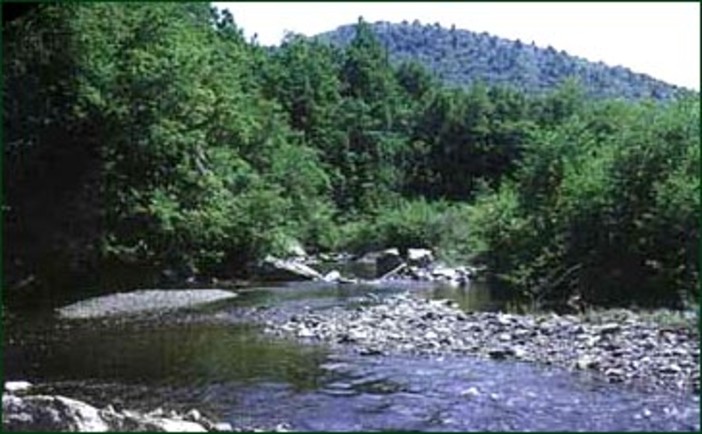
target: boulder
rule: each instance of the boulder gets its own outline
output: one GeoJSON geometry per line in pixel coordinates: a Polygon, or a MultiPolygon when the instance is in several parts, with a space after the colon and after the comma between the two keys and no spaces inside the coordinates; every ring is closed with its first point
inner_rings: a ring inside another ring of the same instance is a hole
{"type": "Polygon", "coordinates": [[[161,409],[148,414],[127,410],[117,411],[111,406],[99,409],[83,402],[62,396],[54,395],[36,395],[20,397],[8,393],[3,395],[2,423],[4,431],[42,431],[57,432],[61,431],[82,432],[145,431],[168,432],[207,432],[205,425],[210,425],[213,431],[218,430],[214,423],[202,417],[197,410],[192,410],[184,417],[173,412],[167,417],[161,409]]]}
{"type": "Polygon", "coordinates": [[[394,248],[392,249],[388,249],[384,251],[377,257],[376,262],[376,277],[382,277],[404,264],[404,262],[401,256],[398,249],[394,248]]]}
{"type": "Polygon", "coordinates": [[[6,392],[13,393],[23,392],[29,390],[32,386],[32,384],[26,381],[9,381],[4,383],[4,389],[6,392]]]}
{"type": "Polygon", "coordinates": [[[454,269],[446,266],[439,266],[434,268],[431,273],[434,277],[442,279],[451,280],[457,280],[461,275],[454,269]]]}
{"type": "Polygon", "coordinates": [[[280,259],[272,256],[268,256],[263,261],[260,267],[259,273],[261,278],[268,281],[289,281],[312,280],[322,280],[323,276],[319,272],[304,264],[296,261],[280,259]]]}
{"type": "Polygon", "coordinates": [[[434,259],[432,251],[428,249],[416,248],[409,248],[407,251],[407,261],[409,265],[421,267],[426,267],[434,261],[434,259]]]}
{"type": "Polygon", "coordinates": [[[353,279],[347,278],[342,276],[338,270],[332,270],[323,276],[323,281],[341,284],[354,284],[358,283],[358,279],[353,279]]]}
{"type": "Polygon", "coordinates": [[[98,409],[82,402],[61,396],[53,396],[37,395],[29,397],[19,397],[11,395],[3,395],[3,430],[8,431],[80,431],[103,432],[110,431],[110,427],[100,416],[98,409]]]}
{"type": "Polygon", "coordinates": [[[323,280],[327,281],[328,282],[336,282],[340,280],[341,280],[341,275],[339,271],[337,270],[332,270],[323,276],[323,280]]]}

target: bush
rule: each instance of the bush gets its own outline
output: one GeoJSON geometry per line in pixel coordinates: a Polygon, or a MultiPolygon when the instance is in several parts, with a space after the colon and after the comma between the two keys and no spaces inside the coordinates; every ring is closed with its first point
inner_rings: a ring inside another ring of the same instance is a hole
{"type": "Polygon", "coordinates": [[[699,159],[699,101],[681,101],[669,106],[603,104],[573,117],[569,121],[534,135],[516,177],[516,186],[507,182],[495,193],[482,194],[473,211],[470,224],[488,263],[498,277],[516,291],[540,302],[563,305],[570,296],[578,295],[590,303],[609,305],[627,304],[680,306],[684,298],[694,298],[698,287],[699,235],[697,220],[700,212],[699,159]]]}

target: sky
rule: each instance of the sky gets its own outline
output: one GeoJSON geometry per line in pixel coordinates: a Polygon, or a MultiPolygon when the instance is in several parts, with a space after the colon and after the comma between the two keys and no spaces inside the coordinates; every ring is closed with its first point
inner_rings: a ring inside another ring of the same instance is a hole
{"type": "Polygon", "coordinates": [[[499,37],[531,43],[544,48],[549,46],[594,62],[601,61],[610,66],[622,66],[670,83],[698,90],[700,86],[700,4],[696,2],[605,2],[594,3],[576,2],[561,3],[518,2],[304,2],[213,2],[219,8],[228,8],[248,38],[255,34],[262,45],[278,45],[287,30],[309,36],[334,29],[341,25],[355,23],[360,15],[368,22],[382,21],[395,22],[419,20],[423,24],[438,23],[447,28],[455,24],[456,28],[480,32],[484,31],[499,37]]]}

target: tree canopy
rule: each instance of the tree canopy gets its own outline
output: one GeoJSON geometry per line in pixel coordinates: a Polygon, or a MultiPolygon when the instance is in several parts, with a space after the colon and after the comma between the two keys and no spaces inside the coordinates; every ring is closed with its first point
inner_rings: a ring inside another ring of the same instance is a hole
{"type": "MultiPolygon", "coordinates": [[[[446,260],[485,262],[496,278],[531,301],[560,303],[575,293],[594,303],[677,304],[696,293],[699,281],[699,97],[676,98],[665,104],[594,99],[574,79],[541,95],[477,81],[467,88],[446,86],[415,60],[395,64],[371,26],[360,19],[348,44],[340,47],[290,33],[280,47],[269,49],[247,40],[231,15],[203,3],[91,4],[44,4],[6,26],[3,43],[4,101],[5,276],[10,295],[38,290],[48,294],[78,286],[92,288],[160,281],[167,269],[181,276],[245,276],[248,264],[270,253],[282,253],[295,240],[311,251],[423,246],[437,249],[446,260]]],[[[437,36],[420,26],[411,26],[430,40],[437,36]]],[[[448,42],[468,49],[464,35],[448,42]]]]}

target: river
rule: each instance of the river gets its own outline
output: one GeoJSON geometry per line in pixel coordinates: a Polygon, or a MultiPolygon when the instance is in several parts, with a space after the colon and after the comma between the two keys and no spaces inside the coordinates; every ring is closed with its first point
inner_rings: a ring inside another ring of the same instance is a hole
{"type": "Polygon", "coordinates": [[[67,395],[100,406],[109,404],[150,411],[160,406],[185,411],[192,408],[237,427],[263,426],[269,428],[284,422],[294,430],[313,431],[405,430],[426,431],[693,431],[699,430],[699,396],[684,394],[646,393],[618,384],[610,384],[584,373],[574,373],[558,368],[520,362],[487,360],[464,356],[362,356],[325,347],[274,338],[262,333],[262,326],[248,321],[246,313],[271,307],[291,311],[314,310],[365,303],[406,290],[422,297],[455,299],[463,309],[497,309],[502,305],[480,284],[457,290],[437,285],[334,285],[315,283],[299,283],[245,289],[238,298],[194,309],[136,319],[65,321],[43,312],[27,313],[12,321],[5,334],[4,363],[5,380],[27,380],[37,384],[38,391],[67,395]]]}

